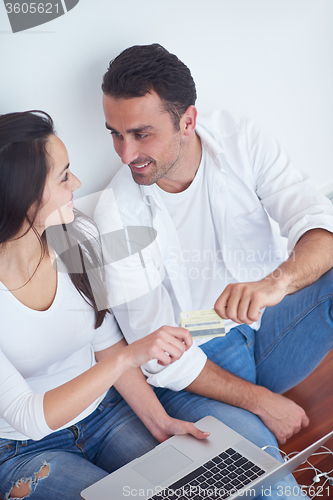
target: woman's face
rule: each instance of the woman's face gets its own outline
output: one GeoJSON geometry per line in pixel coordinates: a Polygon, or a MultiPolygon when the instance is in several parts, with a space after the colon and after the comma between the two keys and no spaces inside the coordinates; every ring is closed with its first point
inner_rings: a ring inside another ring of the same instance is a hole
{"type": "Polygon", "coordinates": [[[74,205],[73,201],[73,192],[82,185],[80,181],[69,169],[69,161],[67,151],[64,145],[60,139],[54,135],[51,135],[46,144],[46,148],[50,170],[47,177],[44,189],[42,206],[35,221],[35,225],[43,230],[50,226],[73,222],[74,217],[73,210],[74,205]]]}

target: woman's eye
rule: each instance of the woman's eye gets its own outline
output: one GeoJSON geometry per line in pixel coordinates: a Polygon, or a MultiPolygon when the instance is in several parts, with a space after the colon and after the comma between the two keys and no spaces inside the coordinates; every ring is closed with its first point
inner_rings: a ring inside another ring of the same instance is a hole
{"type": "Polygon", "coordinates": [[[62,182],[66,182],[68,179],[68,172],[66,171],[64,178],[63,177],[62,182]]]}

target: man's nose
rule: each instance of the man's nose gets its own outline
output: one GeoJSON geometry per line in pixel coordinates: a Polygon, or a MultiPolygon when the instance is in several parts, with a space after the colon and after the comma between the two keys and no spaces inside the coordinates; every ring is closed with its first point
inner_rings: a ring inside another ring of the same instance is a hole
{"type": "Polygon", "coordinates": [[[129,164],[138,158],[139,154],[137,148],[137,146],[134,141],[128,141],[124,140],[123,142],[120,156],[123,164],[129,164]]]}

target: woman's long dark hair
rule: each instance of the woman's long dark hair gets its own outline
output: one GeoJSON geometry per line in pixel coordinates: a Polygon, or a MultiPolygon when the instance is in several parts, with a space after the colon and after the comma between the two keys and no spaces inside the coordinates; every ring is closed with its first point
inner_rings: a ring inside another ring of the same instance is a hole
{"type": "Polygon", "coordinates": [[[108,310],[106,300],[106,293],[103,282],[103,263],[100,251],[99,236],[93,222],[76,211],[74,222],[70,224],[48,228],[41,237],[35,228],[34,223],[38,212],[42,205],[43,194],[47,176],[50,169],[46,148],[46,144],[50,136],[55,133],[53,121],[47,113],[40,111],[29,111],[0,115],[0,245],[19,237],[23,237],[29,230],[33,230],[41,245],[41,262],[47,250],[47,243],[54,249],[58,257],[64,265],[76,289],[91,306],[95,312],[95,328],[99,327],[102,323],[108,310]],[[27,221],[29,227],[24,234],[18,236],[27,221]],[[64,247],[64,237],[68,243],[64,247]],[[101,310],[101,303],[106,307],[101,310]],[[82,229],[86,231],[84,236],[82,229]]]}

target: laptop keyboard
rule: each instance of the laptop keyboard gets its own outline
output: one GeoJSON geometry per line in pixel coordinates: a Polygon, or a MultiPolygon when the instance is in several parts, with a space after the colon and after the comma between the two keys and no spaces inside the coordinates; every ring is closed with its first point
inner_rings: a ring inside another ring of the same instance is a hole
{"type": "Polygon", "coordinates": [[[150,500],[162,500],[166,498],[169,500],[201,500],[202,498],[214,500],[217,499],[227,499],[229,496],[247,485],[256,478],[265,473],[265,471],[243,456],[231,448],[229,448],[218,455],[157,494],[150,498],[150,500]]]}

